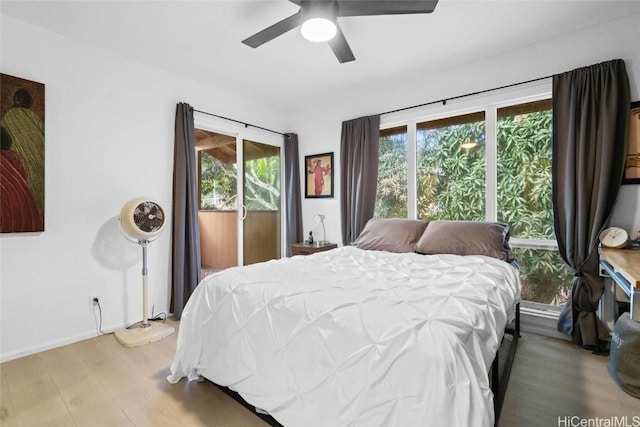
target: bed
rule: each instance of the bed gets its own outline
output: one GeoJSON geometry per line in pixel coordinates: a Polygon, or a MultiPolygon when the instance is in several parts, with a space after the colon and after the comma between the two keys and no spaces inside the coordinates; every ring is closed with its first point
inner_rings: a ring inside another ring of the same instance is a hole
{"type": "MultiPolygon", "coordinates": [[[[509,257],[508,228],[492,223],[371,221],[355,244],[319,253],[229,269],[204,278],[191,296],[183,312],[175,357],[168,380],[174,383],[186,376],[189,380],[205,378],[238,394],[246,403],[285,426],[491,426],[496,421],[490,371],[508,324],[513,320],[520,295],[519,273],[509,257]]],[[[495,371],[493,381],[499,380],[495,371]]]]}

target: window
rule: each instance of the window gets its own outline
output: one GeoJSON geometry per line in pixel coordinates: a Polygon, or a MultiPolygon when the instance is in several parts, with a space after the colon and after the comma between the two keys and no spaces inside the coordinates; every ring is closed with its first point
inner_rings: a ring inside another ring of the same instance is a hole
{"type": "Polygon", "coordinates": [[[274,147],[250,141],[245,141],[244,186],[244,203],[247,210],[254,211],[280,211],[280,151],[279,147],[274,147]]]}
{"type": "Polygon", "coordinates": [[[560,256],[554,236],[551,197],[551,135],[552,127],[551,100],[546,96],[536,94],[514,98],[526,100],[508,101],[506,93],[491,97],[491,103],[469,101],[464,109],[458,106],[459,113],[443,114],[442,109],[433,113],[439,115],[430,120],[424,111],[415,112],[415,117],[407,116],[390,124],[389,128],[381,130],[379,176],[375,216],[418,218],[428,220],[443,219],[500,221],[511,226],[511,244],[518,259],[522,284],[522,299],[534,303],[536,308],[562,305],[569,294],[572,276],[560,256]]]}
{"type": "MultiPolygon", "coordinates": [[[[200,201],[200,210],[223,210],[236,211],[238,206],[238,174],[236,137],[226,135],[200,129],[196,129],[195,136],[195,143],[198,154],[198,170],[200,201]]],[[[249,210],[280,211],[280,147],[247,140],[242,141],[244,165],[241,176],[244,192],[244,208],[249,210]]]]}
{"type": "Polygon", "coordinates": [[[523,300],[557,306],[563,304],[569,294],[572,276],[557,250],[554,231],[552,204],[551,169],[552,157],[552,128],[551,99],[546,99],[497,109],[497,220],[510,225],[514,252],[519,260],[523,300]]]}
{"type": "Polygon", "coordinates": [[[226,163],[204,151],[199,151],[198,153],[200,184],[200,210],[237,210],[237,167],[235,163],[226,163]]]}
{"type": "Polygon", "coordinates": [[[553,240],[554,236],[551,191],[551,159],[552,155],[551,138],[552,126],[551,99],[498,109],[497,166],[497,190],[498,220],[507,223],[511,226],[512,236],[519,238],[553,240]]]}
{"type": "Polygon", "coordinates": [[[407,217],[407,130],[406,126],[401,126],[395,128],[380,130],[379,151],[379,168],[378,175],[375,214],[376,217],[390,218],[393,217],[407,217]]]}
{"type": "Polygon", "coordinates": [[[450,118],[417,123],[417,217],[426,220],[444,219],[467,220],[483,220],[485,215],[485,134],[484,111],[450,118]]]}
{"type": "Polygon", "coordinates": [[[557,249],[550,246],[546,249],[519,247],[516,242],[512,243],[514,253],[518,261],[520,273],[522,300],[558,307],[564,304],[570,294],[572,275],[562,259],[557,249]]]}

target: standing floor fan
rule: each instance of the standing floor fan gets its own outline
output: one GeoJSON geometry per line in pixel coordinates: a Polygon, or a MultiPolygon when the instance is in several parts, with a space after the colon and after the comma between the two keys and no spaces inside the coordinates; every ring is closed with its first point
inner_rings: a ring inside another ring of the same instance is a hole
{"type": "Polygon", "coordinates": [[[174,328],[161,322],[149,322],[148,315],[147,288],[147,247],[161,232],[165,226],[166,216],[164,211],[159,203],[150,199],[138,198],[127,202],[121,210],[120,219],[120,228],[127,239],[138,244],[142,247],[142,288],[143,298],[142,323],[138,326],[117,330],[114,334],[117,341],[126,347],[133,347],[154,342],[171,335],[175,332],[174,328]]]}

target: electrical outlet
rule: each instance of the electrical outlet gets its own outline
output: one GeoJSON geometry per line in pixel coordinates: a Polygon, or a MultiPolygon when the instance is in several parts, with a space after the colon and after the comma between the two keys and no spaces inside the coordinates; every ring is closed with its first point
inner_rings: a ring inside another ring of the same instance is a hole
{"type": "Polygon", "coordinates": [[[97,296],[90,296],[90,311],[93,311],[98,309],[98,302],[95,300],[99,300],[97,296]]]}

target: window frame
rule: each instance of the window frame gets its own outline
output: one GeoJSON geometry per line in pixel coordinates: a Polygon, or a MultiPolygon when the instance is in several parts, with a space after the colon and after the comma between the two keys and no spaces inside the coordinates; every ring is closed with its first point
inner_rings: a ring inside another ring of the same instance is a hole
{"type": "Polygon", "coordinates": [[[416,218],[417,212],[417,143],[416,138],[417,124],[422,122],[443,119],[450,117],[484,111],[485,115],[485,154],[487,161],[485,178],[486,192],[485,216],[487,221],[497,221],[497,110],[509,106],[548,99],[552,97],[551,78],[539,81],[477,95],[475,95],[389,114],[381,116],[380,126],[381,130],[402,126],[407,126],[407,163],[408,218],[416,218]]]}
{"type": "MultiPolygon", "coordinates": [[[[380,130],[403,126],[407,127],[407,204],[408,218],[417,219],[417,133],[418,123],[485,111],[485,156],[486,160],[485,181],[485,220],[495,222],[498,216],[497,173],[498,143],[497,139],[498,109],[552,98],[552,83],[551,78],[480,94],[401,111],[381,116],[380,130]]],[[[530,239],[511,237],[510,242],[513,247],[546,250],[558,250],[557,240],[530,239]]],[[[521,305],[539,310],[545,305],[553,317],[557,317],[558,307],[523,300],[521,305]]]]}
{"type": "MultiPolygon", "coordinates": [[[[421,129],[428,129],[432,127],[421,127],[420,124],[425,123],[431,123],[438,121],[450,122],[451,123],[447,126],[456,125],[461,121],[452,119],[464,118],[465,119],[464,123],[475,123],[480,121],[472,117],[475,116],[482,116],[485,123],[485,144],[484,151],[485,161],[488,162],[487,153],[489,153],[486,141],[486,127],[487,125],[486,112],[484,108],[472,108],[465,113],[461,114],[456,113],[453,115],[444,116],[437,119],[430,118],[425,120],[420,120],[415,123],[415,156],[416,160],[414,173],[416,182],[416,188],[414,196],[416,198],[415,203],[415,216],[417,219],[418,211],[417,191],[418,169],[418,131],[421,129]]],[[[486,167],[485,172],[485,221],[488,216],[487,212],[487,202],[489,199],[487,191],[488,185],[487,175],[488,170],[486,167]]],[[[496,188],[497,186],[497,178],[496,180],[496,188]]]]}

